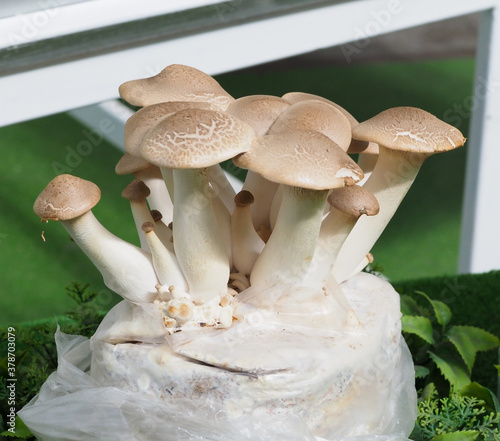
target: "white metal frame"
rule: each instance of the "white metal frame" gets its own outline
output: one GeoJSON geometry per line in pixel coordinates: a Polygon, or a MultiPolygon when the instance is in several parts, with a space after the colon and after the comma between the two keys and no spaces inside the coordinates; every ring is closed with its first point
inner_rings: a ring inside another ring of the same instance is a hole
{"type": "MultiPolygon", "coordinates": [[[[117,97],[117,85],[132,78],[151,76],[169,64],[178,63],[194,66],[210,74],[218,74],[323,48],[352,42],[364,37],[371,37],[428,23],[481,11],[481,24],[474,95],[476,99],[469,141],[459,272],[481,272],[500,268],[500,234],[495,233],[500,214],[499,195],[493,180],[500,157],[500,38],[500,0],[358,0],[339,2],[230,26],[223,26],[222,19],[220,28],[146,45],[83,58],[45,67],[34,67],[15,74],[0,77],[0,89],[4,105],[0,107],[0,126],[108,101],[117,97]]],[[[71,4],[60,8],[70,15],[80,8],[87,8],[85,14],[89,14],[105,3],[109,5],[119,0],[102,0],[71,4]]],[[[160,2],[150,0],[139,2],[130,1],[143,10],[143,4],[157,5],[163,3],[191,6],[218,2],[201,0],[160,2]]],[[[35,39],[57,31],[46,28],[35,39]]],[[[6,19],[0,19],[0,30],[7,23],[6,19]]],[[[159,13],[152,6],[151,13],[159,13]]],[[[95,25],[103,25],[102,20],[95,25]]]]}

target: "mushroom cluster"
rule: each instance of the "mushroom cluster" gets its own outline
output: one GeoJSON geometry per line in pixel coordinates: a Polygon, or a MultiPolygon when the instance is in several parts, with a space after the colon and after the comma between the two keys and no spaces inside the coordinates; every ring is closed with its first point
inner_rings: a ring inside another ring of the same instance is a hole
{"type": "Polygon", "coordinates": [[[125,153],[115,168],[117,174],[133,174],[135,178],[122,194],[130,203],[140,242],[140,247],[127,243],[106,230],[93,215],[91,209],[99,200],[100,192],[95,184],[70,175],[61,175],[52,180],[35,202],[34,211],[40,218],[60,220],[71,236],[102,274],[107,286],[133,304],[154,304],[161,310],[168,333],[177,332],[184,327],[228,327],[232,324],[239,294],[251,287],[279,283],[323,289],[328,286],[338,291],[339,284],[361,271],[372,259],[370,250],[393,215],[414,179],[423,161],[432,154],[462,146],[465,140],[458,130],[419,108],[403,107],[389,109],[362,123],[337,104],[316,95],[294,92],[281,96],[255,95],[234,99],[211,77],[196,69],[181,65],[171,65],[154,77],[126,82],[119,87],[121,97],[132,105],[142,107],[127,122],[125,128],[125,153]],[[231,158],[235,165],[248,171],[241,191],[237,195],[219,164],[231,158]],[[349,154],[359,154],[357,164],[349,154]]]}
{"type": "Polygon", "coordinates": [[[125,299],[108,313],[80,359],[90,360],[89,381],[83,389],[67,384],[67,363],[63,363],[60,376],[51,377],[52,400],[38,400],[23,416],[42,434],[62,398],[72,416],[99,403],[99,410],[95,412],[97,438],[84,434],[84,439],[99,439],[99,424],[107,428],[114,417],[122,439],[176,439],[188,432],[198,439],[240,439],[231,430],[247,431],[249,439],[362,439],[366,441],[404,439],[411,432],[416,415],[416,396],[412,358],[401,334],[399,296],[388,282],[361,270],[374,259],[370,252],[428,156],[464,145],[465,139],[458,130],[419,108],[403,107],[389,109],[361,123],[339,105],[316,95],[294,92],[281,96],[256,95],[233,99],[212,77],[188,66],[171,65],[154,77],[127,82],[120,87],[120,96],[132,105],[142,107],[125,124],[125,153],[116,166],[116,173],[134,175],[121,195],[129,200],[140,247],[124,241],[105,229],[91,212],[101,197],[97,185],[71,175],[56,176],[35,200],[34,212],[43,219],[58,219],[100,272],[107,286],[125,299]],[[234,189],[220,165],[227,160],[248,172],[239,192],[234,189]],[[147,427],[132,415],[141,407],[141,415],[156,419],[146,437],[132,435],[147,427]]]}

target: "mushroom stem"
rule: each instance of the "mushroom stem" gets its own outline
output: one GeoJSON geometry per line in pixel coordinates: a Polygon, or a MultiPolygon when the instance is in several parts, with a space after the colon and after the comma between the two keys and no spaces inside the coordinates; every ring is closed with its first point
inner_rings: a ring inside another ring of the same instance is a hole
{"type": "Polygon", "coordinates": [[[251,207],[254,200],[253,195],[247,191],[240,191],[234,199],[235,207],[231,217],[231,231],[232,245],[233,263],[236,269],[247,276],[250,274],[253,267],[265,244],[254,228],[251,217],[251,207]]]}
{"type": "Polygon", "coordinates": [[[160,284],[170,287],[172,286],[177,290],[188,291],[188,287],[179,265],[173,253],[172,253],[166,248],[158,237],[155,232],[155,225],[151,222],[145,222],[142,226],[151,253],[153,265],[160,284]]]}
{"type": "Polygon", "coordinates": [[[423,162],[431,154],[421,153],[414,153],[391,150],[380,145],[380,153],[374,170],[362,188],[371,192],[378,199],[380,210],[377,216],[363,216],[357,223],[343,245],[333,269],[334,278],[340,283],[348,278],[363,260],[378,239],[393,216],[412,184],[423,162]]]}
{"type": "Polygon", "coordinates": [[[150,255],[139,248],[119,238],[108,231],[93,215],[92,210],[70,220],[61,220],[62,224],[73,239],[101,273],[107,287],[132,303],[152,302],[157,295],[155,288],[158,280],[154,271],[150,255]]]}
{"type": "Polygon", "coordinates": [[[211,200],[208,194],[209,185],[208,172],[207,168],[199,169],[173,169],[174,185],[174,197],[175,201],[174,210],[173,233],[175,253],[187,282],[192,300],[197,304],[207,303],[215,297],[226,293],[230,271],[229,261],[211,200]]]}
{"type": "Polygon", "coordinates": [[[277,276],[282,279],[299,283],[303,281],[312,259],[320,228],[323,212],[323,208],[328,192],[327,190],[313,190],[285,185],[282,203],[275,228],[253,268],[250,279],[252,286],[272,276],[277,276]]]}
{"type": "Polygon", "coordinates": [[[234,210],[234,198],[236,194],[233,188],[219,163],[209,167],[209,178],[211,186],[213,190],[222,201],[230,213],[234,210]]]}
{"type": "Polygon", "coordinates": [[[342,246],[358,219],[332,208],[322,224],[310,271],[306,279],[306,283],[317,287],[323,287],[329,278],[342,246]]]}
{"type": "Polygon", "coordinates": [[[253,225],[258,232],[263,227],[270,229],[270,212],[275,192],[278,188],[279,184],[271,181],[254,172],[249,170],[243,185],[242,189],[250,192],[254,197],[254,203],[251,208],[251,214],[253,225]]]}
{"type": "Polygon", "coordinates": [[[161,212],[163,217],[167,223],[167,224],[171,222],[173,218],[173,204],[169,193],[167,189],[163,175],[155,176],[141,176],[140,172],[135,174],[147,185],[151,192],[147,199],[150,209],[155,209],[161,212]]]}
{"type": "Polygon", "coordinates": [[[357,163],[359,167],[363,170],[364,177],[357,185],[363,186],[366,182],[370,176],[374,169],[378,159],[378,155],[372,154],[365,154],[361,152],[359,154],[357,163]]]}
{"type": "Polygon", "coordinates": [[[173,235],[172,231],[162,220],[163,216],[161,212],[157,210],[151,210],[151,215],[155,224],[155,232],[158,237],[162,243],[170,252],[174,253],[173,242],[173,235]]]}

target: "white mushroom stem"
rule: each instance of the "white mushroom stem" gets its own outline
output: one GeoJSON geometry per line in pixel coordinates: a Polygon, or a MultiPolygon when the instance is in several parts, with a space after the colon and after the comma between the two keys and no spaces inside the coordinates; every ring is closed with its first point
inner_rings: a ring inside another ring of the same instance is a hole
{"type": "Polygon", "coordinates": [[[144,222],[152,222],[153,220],[151,216],[150,211],[145,199],[141,200],[130,200],[130,204],[133,217],[139,237],[140,243],[141,248],[146,251],[149,251],[149,246],[144,233],[142,226],[144,222]]]}
{"type": "Polygon", "coordinates": [[[148,244],[151,251],[152,261],[155,271],[161,285],[172,287],[177,290],[188,291],[188,287],[180,267],[174,254],[169,251],[163,244],[156,234],[154,224],[151,222],[145,222],[142,227],[148,244]]]}
{"type": "Polygon", "coordinates": [[[149,253],[115,236],[100,224],[91,211],[89,211],[82,215],[70,220],[61,220],[62,224],[73,239],[101,273],[107,287],[121,296],[125,299],[135,303],[152,302],[157,295],[155,286],[158,282],[149,253]]]}
{"type": "Polygon", "coordinates": [[[209,168],[209,178],[211,186],[213,190],[216,194],[222,201],[230,213],[234,210],[234,198],[236,194],[234,189],[230,183],[220,164],[215,164],[209,168]]]}
{"type": "Polygon", "coordinates": [[[157,210],[151,210],[151,215],[155,224],[155,232],[158,237],[162,243],[170,252],[174,253],[173,242],[173,233],[171,229],[164,223],[162,219],[163,217],[162,213],[157,210]]]}
{"type": "Polygon", "coordinates": [[[378,200],[380,207],[379,213],[375,216],[364,216],[357,223],[343,245],[333,269],[334,278],[340,283],[348,278],[360,264],[378,239],[393,216],[412,184],[422,164],[429,154],[400,152],[389,149],[380,145],[380,152],[375,168],[370,177],[366,182],[363,187],[372,193],[378,200]]]}
{"type": "Polygon", "coordinates": [[[151,192],[147,199],[150,209],[155,209],[161,212],[163,217],[167,224],[171,222],[173,218],[173,204],[164,180],[161,176],[146,176],[139,178],[147,185],[151,192]]]}
{"type": "Polygon", "coordinates": [[[175,204],[175,194],[174,187],[173,170],[171,169],[160,167],[162,178],[171,202],[173,204],[175,204]]]}
{"type": "Polygon", "coordinates": [[[231,237],[231,215],[228,209],[220,197],[216,196],[211,199],[213,208],[219,229],[221,234],[221,238],[227,255],[229,260],[229,267],[232,268],[233,264],[232,250],[231,237]]]}
{"type": "Polygon", "coordinates": [[[329,213],[323,221],[315,250],[313,259],[310,270],[306,279],[306,284],[320,288],[323,287],[329,278],[342,246],[351,231],[358,220],[357,218],[346,214],[332,207],[329,213]]]}
{"type": "Polygon", "coordinates": [[[235,208],[231,217],[231,231],[232,247],[233,263],[238,272],[242,273],[248,276],[252,269],[265,244],[254,228],[251,216],[251,207],[254,199],[250,192],[242,191],[235,197],[235,208]]]}
{"type": "Polygon", "coordinates": [[[328,192],[327,190],[311,190],[285,185],[283,199],[275,228],[253,268],[250,279],[252,285],[259,283],[273,276],[277,276],[286,281],[301,283],[305,277],[313,256],[322,220],[323,208],[328,192]]]}
{"type": "Polygon", "coordinates": [[[360,263],[356,269],[355,267],[355,269],[348,278],[352,277],[356,275],[365,269],[369,264],[373,262],[373,255],[370,253],[368,253],[365,257],[360,263]]]}
{"type": "Polygon", "coordinates": [[[253,223],[256,230],[258,231],[263,227],[270,229],[270,215],[271,207],[274,196],[279,184],[272,182],[258,174],[249,170],[245,179],[242,189],[248,191],[254,195],[254,204],[252,204],[251,213],[253,223]]]}
{"type": "Polygon", "coordinates": [[[272,231],[275,228],[276,222],[279,212],[281,204],[283,197],[283,185],[280,185],[277,189],[274,195],[271,207],[270,214],[270,227],[272,231]]]}
{"type": "Polygon", "coordinates": [[[370,176],[374,169],[379,156],[375,154],[367,154],[359,153],[357,164],[363,171],[364,177],[357,185],[363,186],[370,176]]]}
{"type": "Polygon", "coordinates": [[[210,198],[208,194],[209,183],[207,167],[200,169],[173,169],[174,185],[174,210],[173,233],[175,253],[187,282],[189,286],[190,295],[195,304],[204,304],[216,297],[226,293],[230,270],[228,257],[210,198]]]}

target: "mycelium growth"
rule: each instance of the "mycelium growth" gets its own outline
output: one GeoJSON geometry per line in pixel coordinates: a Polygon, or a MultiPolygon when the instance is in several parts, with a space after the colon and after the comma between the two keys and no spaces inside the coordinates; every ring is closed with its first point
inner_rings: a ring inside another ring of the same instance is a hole
{"type": "MultiPolygon", "coordinates": [[[[371,258],[370,249],[409,187],[423,159],[435,151],[461,146],[464,140],[459,132],[423,111],[410,108],[392,109],[371,122],[358,124],[353,116],[336,104],[318,96],[296,92],[277,97],[258,95],[234,99],[211,77],[193,68],[173,64],[155,77],[128,82],[119,88],[123,98],[134,105],[145,106],[128,121],[124,135],[127,152],[116,171],[135,173],[136,178],[123,194],[130,199],[143,249],[115,237],[100,224],[90,210],[98,201],[99,191],[94,184],[66,174],[55,178],[39,196],[34,206],[36,214],[45,219],[59,219],[104,277],[106,284],[125,299],[106,315],[83,358],[92,359],[85,386],[56,389],[22,411],[26,423],[42,440],[48,432],[46,421],[57,420],[63,432],[57,439],[99,439],[98,430],[113,420],[117,439],[304,440],[405,440],[413,426],[416,408],[413,364],[401,334],[399,297],[388,282],[361,271],[371,258]],[[363,152],[371,142],[380,142],[380,160],[367,181],[363,179],[363,161],[357,165],[346,151],[363,152]],[[241,193],[234,190],[221,172],[220,162],[230,160],[249,171],[241,193]],[[93,424],[84,430],[74,421],[61,424],[52,414],[62,407],[60,401],[76,415],[91,407],[93,424]],[[273,198],[276,219],[270,222],[273,198]]],[[[63,371],[51,379],[60,385],[63,371]]]]}

